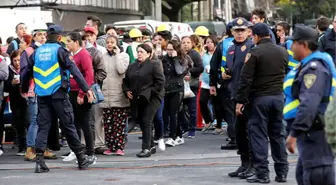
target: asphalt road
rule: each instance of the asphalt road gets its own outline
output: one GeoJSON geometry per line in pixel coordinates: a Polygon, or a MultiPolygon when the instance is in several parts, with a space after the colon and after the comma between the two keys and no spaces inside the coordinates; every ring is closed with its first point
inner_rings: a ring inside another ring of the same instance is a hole
{"type": "MultiPolygon", "coordinates": [[[[10,146],[5,146],[5,153],[0,158],[0,185],[77,185],[103,185],[107,184],[124,185],[221,185],[225,184],[230,185],[238,185],[249,184],[244,180],[231,178],[227,176],[228,172],[235,170],[240,164],[236,151],[228,151],[220,150],[220,146],[225,140],[224,135],[216,136],[209,133],[204,134],[198,133],[195,139],[186,139],[184,145],[171,148],[167,148],[164,152],[159,151],[150,158],[140,159],[134,156],[140,151],[141,141],[137,139],[139,135],[135,134],[129,135],[129,141],[125,152],[125,156],[98,156],[97,164],[93,165],[91,169],[79,171],[76,167],[75,162],[64,162],[60,159],[54,160],[48,160],[47,164],[51,169],[49,173],[41,174],[37,174],[33,173],[35,163],[23,161],[23,157],[15,156],[15,150],[11,149],[10,146]]],[[[288,182],[282,185],[295,185],[295,168],[297,157],[296,155],[290,155],[289,160],[290,164],[288,178],[288,182]]],[[[274,180],[273,162],[270,156],[271,184],[278,184],[274,180]]],[[[59,156],[69,150],[66,147],[55,153],[59,156]]]]}

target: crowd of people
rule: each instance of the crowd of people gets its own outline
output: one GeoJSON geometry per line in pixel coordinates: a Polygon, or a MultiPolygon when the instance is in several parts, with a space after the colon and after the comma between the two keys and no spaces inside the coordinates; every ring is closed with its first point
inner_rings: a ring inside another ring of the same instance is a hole
{"type": "MultiPolygon", "coordinates": [[[[268,156],[268,142],[270,142],[277,182],[286,182],[288,167],[286,146],[292,153],[297,139],[299,151],[306,151],[309,143],[301,138],[303,132],[320,139],[322,148],[317,155],[300,154],[297,172],[297,179],[300,185],[311,176],[319,177],[316,170],[324,170],[322,176],[330,177],[333,172],[333,156],[321,136],[319,124],[311,124],[321,122],[329,97],[333,95],[334,83],[325,83],[330,76],[334,77],[334,69],[336,45],[336,15],[333,19],[333,29],[329,29],[330,21],[324,16],[317,20],[316,30],[303,25],[296,25],[291,36],[290,25],[283,21],[277,22],[275,34],[265,23],[267,19],[265,11],[261,9],[255,9],[251,14],[251,23],[240,16],[228,23],[225,38],[219,38],[203,26],[198,27],[192,35],[180,38],[172,34],[166,24],[159,25],[155,33],[146,30],[132,29],[121,40],[118,30],[112,26],[107,26],[104,33],[99,32],[102,23],[97,16],[88,16],[84,29],[77,29],[66,35],[66,42],[61,42],[62,28],[58,25],[46,25],[34,28],[30,35],[24,23],[19,23],[16,27],[17,38],[7,38],[7,46],[1,48],[0,70],[1,91],[9,94],[2,97],[1,116],[3,116],[5,102],[10,98],[10,105],[17,136],[16,142],[18,149],[17,155],[23,155],[25,160],[37,162],[35,173],[50,171],[43,160],[57,158],[48,148],[55,148],[49,141],[48,136],[53,134],[59,125],[62,130],[60,144],[71,149],[64,157],[63,161],[72,161],[77,159],[79,168],[85,168],[96,162],[98,154],[124,156],[127,139],[128,123],[133,122],[141,127],[142,135],[142,145],[137,157],[149,157],[156,153],[156,144],[162,152],[168,147],[174,147],[185,143],[185,137],[192,139],[196,137],[196,108],[198,103],[205,123],[202,133],[214,128],[213,134],[227,133],[227,141],[220,149],[238,149],[242,165],[228,176],[239,177],[253,183],[269,183],[268,156]],[[103,101],[94,103],[98,93],[93,91],[93,87],[99,89],[104,97],[103,101]],[[324,103],[324,108],[319,107],[320,102],[324,103]],[[322,63],[315,61],[321,58],[322,63]],[[311,174],[307,178],[306,171],[311,174]],[[326,77],[321,77],[324,71],[326,77]],[[284,102],[283,91],[286,97],[284,102]],[[198,92],[200,97],[197,103],[198,92]]],[[[334,184],[331,178],[325,178],[325,184],[334,184]]],[[[4,128],[0,123],[0,139],[4,128]]],[[[0,156],[3,151],[0,144],[0,156]]],[[[315,147],[316,143],[309,144],[315,147]]]]}

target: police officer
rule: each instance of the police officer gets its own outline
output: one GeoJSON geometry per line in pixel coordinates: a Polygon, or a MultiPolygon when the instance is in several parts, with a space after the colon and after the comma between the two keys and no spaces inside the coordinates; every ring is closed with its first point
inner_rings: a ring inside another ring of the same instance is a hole
{"type": "Polygon", "coordinates": [[[253,154],[256,171],[255,175],[247,178],[247,182],[254,183],[269,183],[268,154],[268,137],[270,140],[272,154],[275,164],[275,168],[276,176],[275,181],[280,182],[286,182],[288,167],[287,156],[285,142],[285,128],[282,122],[282,112],[284,104],[282,90],[282,86],[288,61],[288,55],[286,51],[283,47],[275,45],[272,41],[269,33],[269,29],[267,25],[263,23],[256,23],[252,29],[253,35],[253,41],[257,46],[248,53],[245,59],[245,63],[239,81],[239,88],[237,96],[236,114],[241,115],[245,104],[250,102],[251,106],[251,116],[249,119],[248,127],[250,142],[253,154]]]}
{"type": "Polygon", "coordinates": [[[48,172],[49,170],[44,161],[43,154],[46,148],[48,135],[52,120],[52,114],[56,114],[60,120],[64,132],[67,138],[71,150],[75,152],[78,162],[79,169],[86,169],[93,161],[87,160],[82,150],[81,144],[74,125],[73,110],[68,96],[69,84],[69,70],[72,75],[83,91],[87,94],[90,103],[93,99],[93,95],[87,84],[75,64],[70,58],[70,54],[60,44],[62,28],[58,25],[53,25],[48,28],[47,33],[47,42],[38,48],[31,56],[24,74],[22,72],[22,93],[28,92],[29,80],[34,76],[35,86],[35,93],[38,98],[38,131],[36,141],[36,155],[37,153],[35,172],[38,173],[48,172]]]}
{"type": "MultiPolygon", "coordinates": [[[[232,21],[232,32],[234,37],[233,44],[226,52],[225,47],[227,43],[225,40],[223,42],[219,43],[213,56],[210,62],[211,67],[210,70],[210,93],[215,96],[217,95],[216,99],[220,99],[214,102],[220,102],[221,109],[215,107],[216,111],[217,121],[222,121],[217,117],[222,116],[228,125],[228,138],[231,140],[226,144],[221,146],[221,149],[237,149],[236,138],[235,124],[236,118],[234,110],[235,104],[232,98],[236,92],[237,87],[237,79],[239,79],[240,70],[241,70],[245,56],[253,45],[252,41],[248,39],[248,22],[243,18],[239,17],[232,21]],[[218,70],[222,70],[221,79],[219,82],[218,78],[218,70]],[[218,89],[216,86],[220,81],[220,86],[218,89]]],[[[237,176],[238,172],[237,174],[232,176],[237,176]]]]}
{"type": "Polygon", "coordinates": [[[285,79],[284,88],[286,99],[286,104],[284,110],[284,118],[290,126],[290,133],[287,139],[287,148],[293,154],[297,143],[299,153],[299,157],[296,170],[296,180],[299,185],[335,185],[334,157],[330,146],[326,140],[324,126],[324,114],[331,97],[334,93],[335,89],[336,71],[331,57],[326,53],[318,52],[318,32],[311,28],[301,25],[296,27],[294,34],[291,38],[293,41],[292,49],[296,60],[300,61],[300,65],[289,72],[285,79]]]}

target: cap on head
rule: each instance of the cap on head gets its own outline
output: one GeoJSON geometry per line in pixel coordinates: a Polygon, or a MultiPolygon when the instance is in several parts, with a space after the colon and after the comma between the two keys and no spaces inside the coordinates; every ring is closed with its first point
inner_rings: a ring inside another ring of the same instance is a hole
{"type": "Polygon", "coordinates": [[[265,37],[270,35],[270,31],[268,25],[267,25],[264,23],[258,23],[254,25],[252,29],[253,35],[256,35],[260,37],[265,37]]]}
{"type": "Polygon", "coordinates": [[[248,27],[248,22],[245,18],[239,17],[235,19],[232,21],[232,28],[233,30],[238,29],[247,29],[248,27]]]}
{"type": "Polygon", "coordinates": [[[97,30],[93,27],[85,27],[84,30],[85,32],[89,32],[97,35],[97,30]]]}
{"type": "Polygon", "coordinates": [[[209,30],[204,26],[198,26],[195,30],[195,35],[200,36],[204,36],[205,37],[209,36],[209,30]]]}
{"type": "Polygon", "coordinates": [[[59,34],[59,35],[63,32],[63,28],[59,25],[52,25],[48,27],[47,33],[48,35],[53,34],[59,34]]]}
{"type": "Polygon", "coordinates": [[[130,38],[135,38],[142,37],[143,36],[141,31],[139,30],[140,29],[134,28],[130,30],[129,34],[130,38]]]}
{"type": "Polygon", "coordinates": [[[288,40],[299,41],[299,40],[306,41],[313,41],[317,42],[318,41],[318,37],[319,35],[318,31],[310,27],[300,24],[299,25],[295,25],[295,27],[293,35],[289,37],[287,37],[288,40]]]}

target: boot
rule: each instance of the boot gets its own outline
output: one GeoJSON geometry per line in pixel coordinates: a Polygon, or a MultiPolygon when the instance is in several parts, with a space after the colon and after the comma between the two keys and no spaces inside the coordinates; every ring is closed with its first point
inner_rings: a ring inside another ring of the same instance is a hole
{"type": "Polygon", "coordinates": [[[229,173],[228,176],[233,177],[238,177],[238,174],[245,171],[246,169],[246,167],[242,166],[240,166],[237,170],[229,173]]]}
{"type": "Polygon", "coordinates": [[[88,166],[92,164],[95,161],[92,161],[88,160],[86,156],[85,156],[83,151],[81,152],[76,154],[77,159],[78,163],[78,167],[80,170],[84,170],[88,168],[88,166]]]}
{"type": "Polygon", "coordinates": [[[49,172],[49,168],[46,166],[43,155],[42,153],[37,153],[36,156],[36,162],[35,173],[40,173],[49,172]]]}
{"type": "Polygon", "coordinates": [[[44,153],[44,158],[47,159],[57,159],[57,156],[54,154],[48,149],[46,149],[44,153]]]}
{"type": "Polygon", "coordinates": [[[24,159],[26,161],[34,161],[36,159],[36,155],[32,147],[28,147],[25,154],[24,159]]]}

